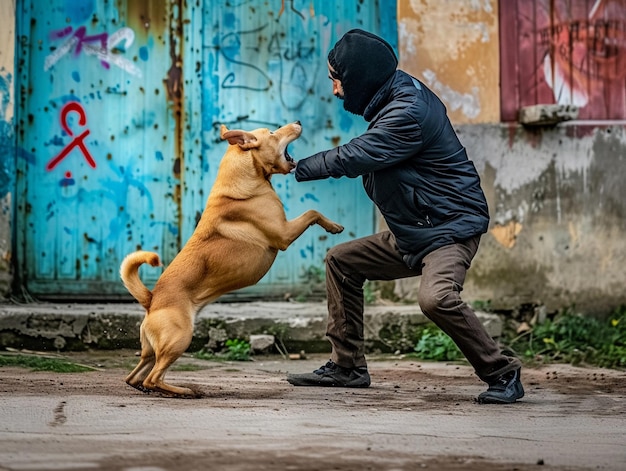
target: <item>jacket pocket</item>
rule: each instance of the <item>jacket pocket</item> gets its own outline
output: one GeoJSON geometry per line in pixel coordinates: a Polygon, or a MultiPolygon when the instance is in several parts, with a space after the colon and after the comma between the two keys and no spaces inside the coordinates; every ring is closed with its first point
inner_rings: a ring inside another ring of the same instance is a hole
{"type": "Polygon", "coordinates": [[[432,206],[428,200],[415,188],[413,191],[413,203],[415,208],[415,212],[414,212],[417,224],[421,227],[433,227],[430,215],[432,211],[432,206]]]}

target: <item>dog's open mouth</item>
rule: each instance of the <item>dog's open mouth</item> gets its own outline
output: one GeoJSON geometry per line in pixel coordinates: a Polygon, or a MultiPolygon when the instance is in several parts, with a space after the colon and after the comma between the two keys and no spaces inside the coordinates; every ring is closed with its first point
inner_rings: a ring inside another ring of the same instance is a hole
{"type": "Polygon", "coordinates": [[[288,151],[288,147],[286,147],[285,150],[284,154],[287,161],[288,162],[294,162],[294,160],[291,155],[290,155],[288,151]]]}

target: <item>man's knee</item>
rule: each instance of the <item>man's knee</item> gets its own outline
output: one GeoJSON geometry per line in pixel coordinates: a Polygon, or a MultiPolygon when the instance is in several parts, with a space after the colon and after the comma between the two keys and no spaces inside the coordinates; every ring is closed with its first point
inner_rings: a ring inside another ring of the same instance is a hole
{"type": "Polygon", "coordinates": [[[330,248],[327,253],[325,259],[326,264],[333,263],[339,265],[344,261],[349,259],[350,255],[353,251],[350,242],[339,244],[330,248]]]}
{"type": "Polygon", "coordinates": [[[460,290],[451,285],[429,286],[421,284],[418,294],[418,302],[423,313],[429,317],[443,311],[447,311],[451,309],[455,309],[463,303],[460,296],[460,290]]]}

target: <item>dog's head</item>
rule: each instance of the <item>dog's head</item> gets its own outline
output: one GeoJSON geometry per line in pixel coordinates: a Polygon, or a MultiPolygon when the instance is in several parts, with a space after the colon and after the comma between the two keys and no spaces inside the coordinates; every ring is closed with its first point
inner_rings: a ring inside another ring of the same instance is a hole
{"type": "Polygon", "coordinates": [[[234,130],[228,130],[225,125],[221,125],[221,140],[227,140],[231,146],[237,146],[244,151],[250,151],[254,159],[255,165],[259,165],[266,177],[276,173],[287,174],[295,168],[296,164],[294,160],[288,153],[287,146],[301,135],[302,127],[300,121],[295,122],[285,125],[274,131],[264,128],[260,128],[252,131],[234,130]]]}

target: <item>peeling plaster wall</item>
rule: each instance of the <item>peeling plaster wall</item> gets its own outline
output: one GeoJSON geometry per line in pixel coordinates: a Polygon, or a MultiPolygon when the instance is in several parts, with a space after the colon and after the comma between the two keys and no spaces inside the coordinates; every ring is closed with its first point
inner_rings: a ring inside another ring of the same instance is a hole
{"type": "Polygon", "coordinates": [[[601,315],[608,313],[621,304],[626,304],[626,231],[626,201],[622,184],[626,170],[626,126],[587,127],[581,124],[570,124],[547,130],[530,132],[518,127],[511,129],[505,126],[465,126],[460,131],[460,136],[472,155],[483,177],[483,185],[488,196],[492,219],[489,233],[483,239],[483,244],[471,272],[467,295],[475,299],[492,300],[494,307],[509,308],[525,304],[545,304],[549,311],[572,306],[586,313],[601,315]]]}
{"type": "Polygon", "coordinates": [[[421,80],[440,96],[447,106],[451,119],[457,123],[474,123],[497,122],[500,114],[499,101],[499,50],[498,27],[498,0],[403,0],[398,2],[398,39],[401,68],[421,80]]]}
{"type": "Polygon", "coordinates": [[[13,90],[14,62],[15,18],[15,0],[0,0],[0,299],[4,298],[9,291],[11,280],[10,270],[11,252],[11,196],[15,184],[14,157],[14,135],[13,113],[14,94],[13,90]]]}
{"type": "MultiPolygon", "coordinates": [[[[500,96],[513,90],[500,90],[499,13],[497,0],[403,0],[398,3],[398,45],[400,53],[400,67],[427,83],[443,100],[464,144],[479,170],[490,208],[491,222],[468,276],[463,297],[467,301],[490,301],[494,309],[516,309],[524,305],[542,305],[551,311],[571,307],[590,314],[605,315],[626,302],[626,198],[622,183],[626,178],[626,121],[573,122],[550,128],[526,129],[516,123],[500,124],[500,96]]],[[[420,278],[396,281],[395,293],[404,299],[415,300],[420,278]]]]}
{"type": "MultiPolygon", "coordinates": [[[[510,310],[525,305],[544,305],[549,312],[571,307],[587,314],[604,316],[626,302],[626,198],[622,187],[626,172],[626,125],[590,126],[578,123],[558,126],[554,129],[529,131],[514,125],[463,125],[458,127],[459,136],[479,170],[491,213],[490,230],[482,239],[479,251],[468,274],[464,295],[465,301],[489,301],[494,309],[510,310]]],[[[395,291],[402,297],[415,300],[419,279],[409,279],[398,283],[395,291]]]]}

